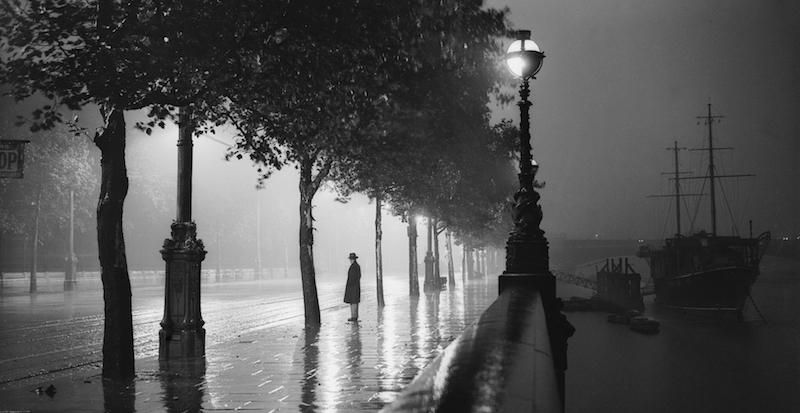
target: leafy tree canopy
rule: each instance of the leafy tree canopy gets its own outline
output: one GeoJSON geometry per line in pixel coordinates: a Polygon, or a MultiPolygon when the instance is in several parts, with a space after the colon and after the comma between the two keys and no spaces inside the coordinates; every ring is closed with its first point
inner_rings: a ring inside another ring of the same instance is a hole
{"type": "Polygon", "coordinates": [[[350,154],[349,168],[339,188],[346,194],[350,191],[370,192],[376,190],[389,194],[403,188],[419,187],[421,192],[424,185],[434,185],[435,178],[442,182],[430,189],[436,192],[446,192],[454,174],[445,155],[454,152],[463,142],[465,132],[488,129],[488,103],[490,94],[497,94],[504,79],[497,68],[500,50],[497,40],[508,32],[504,11],[480,9],[480,2],[449,1],[435,4],[408,3],[414,17],[399,21],[409,24],[396,34],[404,52],[401,59],[408,65],[397,65],[387,72],[391,80],[390,87],[381,95],[387,102],[376,115],[376,133],[359,142],[360,150],[350,154]]]}
{"type": "Polygon", "coordinates": [[[4,139],[29,140],[25,152],[25,174],[23,179],[0,179],[0,228],[9,231],[19,233],[30,230],[37,194],[41,193],[40,205],[41,211],[42,235],[47,236],[60,229],[67,229],[69,222],[69,207],[70,191],[74,192],[76,204],[75,222],[78,230],[87,231],[97,197],[98,183],[96,171],[98,167],[90,149],[90,141],[84,137],[74,136],[65,126],[61,125],[52,130],[35,133],[6,127],[4,139]]]}
{"type": "Polygon", "coordinates": [[[49,128],[64,120],[60,108],[64,106],[74,111],[91,104],[114,107],[126,110],[149,108],[151,120],[138,126],[149,132],[174,112],[174,108],[195,102],[218,99],[216,92],[238,77],[247,58],[238,46],[247,43],[260,35],[252,9],[259,9],[259,2],[175,1],[134,0],[125,2],[108,0],[93,2],[70,0],[4,0],[0,5],[0,47],[3,51],[0,73],[0,83],[10,86],[9,94],[19,101],[42,94],[49,101],[31,114],[31,129],[49,128]]]}

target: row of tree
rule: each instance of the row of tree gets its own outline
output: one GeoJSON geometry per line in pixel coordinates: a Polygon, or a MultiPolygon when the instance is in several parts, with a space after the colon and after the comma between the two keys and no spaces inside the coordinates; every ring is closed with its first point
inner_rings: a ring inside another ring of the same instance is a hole
{"type": "Polygon", "coordinates": [[[26,234],[30,244],[30,291],[35,292],[37,288],[37,269],[39,249],[47,239],[59,238],[67,242],[67,235],[72,228],[83,233],[89,227],[94,196],[98,188],[97,172],[99,168],[91,154],[90,141],[81,136],[75,136],[62,124],[52,129],[35,133],[22,129],[13,129],[6,124],[3,135],[4,139],[28,141],[25,151],[25,179],[0,179],[0,230],[5,234],[26,234]],[[72,215],[70,204],[71,193],[77,201],[72,215]]]}
{"type": "MultiPolygon", "coordinates": [[[[130,287],[122,228],[122,211],[129,184],[125,161],[125,111],[148,109],[149,119],[135,126],[147,133],[169,121],[176,122],[179,108],[191,108],[191,128],[204,133],[214,133],[216,127],[234,125],[237,145],[227,156],[247,157],[260,166],[261,180],[287,164],[300,170],[300,256],[306,324],[320,324],[313,257],[313,199],[320,186],[329,181],[344,197],[354,192],[367,193],[380,206],[388,202],[396,213],[412,221],[415,214],[425,214],[453,232],[460,240],[477,245],[488,241],[493,229],[505,227],[504,200],[513,190],[513,163],[516,133],[508,122],[490,126],[488,104],[492,96],[504,103],[509,99],[500,93],[505,71],[497,69],[501,49],[498,42],[510,32],[504,10],[485,9],[480,2],[468,0],[413,0],[337,1],[243,0],[235,2],[212,0],[1,0],[0,5],[0,80],[18,101],[41,98],[45,101],[26,121],[32,130],[49,129],[64,121],[61,109],[99,108],[104,122],[94,135],[94,142],[101,151],[101,185],[97,213],[98,243],[105,303],[105,326],[103,352],[104,377],[130,377],[134,374],[130,287]]],[[[416,274],[410,275],[410,292],[417,295],[416,274]]],[[[377,221],[378,252],[381,226],[377,221]]]]}

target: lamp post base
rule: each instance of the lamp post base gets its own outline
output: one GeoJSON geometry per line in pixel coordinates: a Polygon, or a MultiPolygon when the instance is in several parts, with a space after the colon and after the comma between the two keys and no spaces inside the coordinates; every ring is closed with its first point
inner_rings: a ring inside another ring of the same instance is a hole
{"type": "Polygon", "coordinates": [[[63,287],[64,291],[72,291],[76,288],[77,282],[76,278],[77,272],[77,266],[78,260],[75,254],[71,254],[65,258],[66,263],[65,274],[65,278],[63,287]]]}
{"type": "Polygon", "coordinates": [[[161,254],[166,263],[165,296],[165,310],[159,334],[159,360],[204,356],[205,352],[205,331],[200,309],[200,286],[201,264],[206,254],[202,241],[196,238],[196,227],[194,222],[173,222],[171,238],[166,239],[161,254]]]}
{"type": "Polygon", "coordinates": [[[424,291],[435,291],[436,287],[435,277],[434,272],[434,262],[435,260],[432,254],[429,251],[424,258],[425,270],[424,287],[424,291]]]}
{"type": "Polygon", "coordinates": [[[506,249],[506,269],[505,273],[520,274],[538,274],[549,273],[549,248],[547,239],[543,237],[538,238],[517,236],[512,235],[507,242],[506,249]]]}

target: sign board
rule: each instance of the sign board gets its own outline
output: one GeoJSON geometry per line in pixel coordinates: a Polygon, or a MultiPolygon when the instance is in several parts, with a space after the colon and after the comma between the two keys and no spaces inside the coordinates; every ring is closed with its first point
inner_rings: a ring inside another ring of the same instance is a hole
{"type": "Polygon", "coordinates": [[[24,154],[25,144],[29,142],[25,140],[0,140],[0,178],[23,178],[24,154]]]}

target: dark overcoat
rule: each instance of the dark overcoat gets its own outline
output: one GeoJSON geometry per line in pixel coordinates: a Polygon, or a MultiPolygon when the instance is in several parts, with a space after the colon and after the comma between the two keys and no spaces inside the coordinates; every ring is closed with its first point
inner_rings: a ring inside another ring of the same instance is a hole
{"type": "Polygon", "coordinates": [[[357,262],[353,262],[349,269],[344,298],[345,303],[355,304],[360,302],[360,294],[361,296],[360,283],[361,273],[359,264],[357,262]]]}

